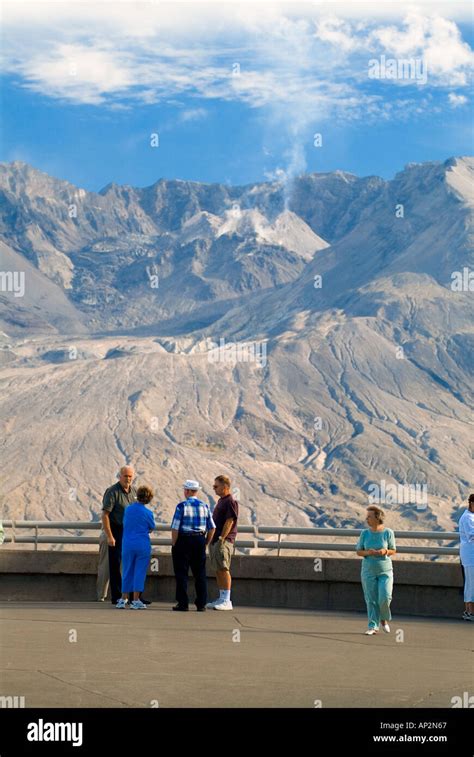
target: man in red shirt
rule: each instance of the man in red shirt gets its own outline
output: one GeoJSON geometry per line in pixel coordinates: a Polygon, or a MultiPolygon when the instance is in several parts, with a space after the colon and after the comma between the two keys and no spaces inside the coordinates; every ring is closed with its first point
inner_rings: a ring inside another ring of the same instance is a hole
{"type": "Polygon", "coordinates": [[[217,610],[232,610],[233,606],[230,599],[231,587],[231,579],[230,568],[235,539],[237,534],[237,524],[239,508],[238,501],[231,495],[231,482],[228,476],[220,475],[214,481],[213,489],[219,499],[214,509],[212,517],[216,526],[214,536],[209,546],[209,560],[211,569],[215,571],[217,583],[220,593],[219,599],[209,603],[205,607],[217,610]]]}

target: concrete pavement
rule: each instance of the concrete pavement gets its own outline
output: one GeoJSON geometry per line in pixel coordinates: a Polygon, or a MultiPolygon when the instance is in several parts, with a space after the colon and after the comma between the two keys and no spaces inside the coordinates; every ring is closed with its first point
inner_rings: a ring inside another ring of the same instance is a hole
{"type": "Polygon", "coordinates": [[[237,607],[231,612],[205,612],[173,613],[169,603],[153,603],[146,611],[117,610],[108,603],[74,602],[1,602],[0,607],[0,696],[24,696],[26,707],[293,707],[305,708],[322,707],[452,707],[451,698],[474,690],[473,646],[474,636],[472,624],[461,620],[396,617],[391,624],[392,633],[365,637],[366,619],[365,614],[237,607]]]}

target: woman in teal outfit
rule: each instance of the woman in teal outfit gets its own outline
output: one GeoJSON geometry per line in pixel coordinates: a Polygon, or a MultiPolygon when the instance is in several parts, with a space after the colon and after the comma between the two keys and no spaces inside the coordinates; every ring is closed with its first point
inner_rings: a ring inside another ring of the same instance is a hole
{"type": "Polygon", "coordinates": [[[368,528],[361,532],[356,548],[357,554],[363,558],[361,573],[361,578],[368,615],[368,629],[365,633],[369,635],[378,634],[380,623],[384,632],[390,633],[390,627],[388,622],[391,618],[390,605],[392,597],[393,581],[393,571],[391,558],[396,552],[394,532],[383,525],[385,514],[382,509],[374,505],[367,508],[367,520],[368,528]]]}

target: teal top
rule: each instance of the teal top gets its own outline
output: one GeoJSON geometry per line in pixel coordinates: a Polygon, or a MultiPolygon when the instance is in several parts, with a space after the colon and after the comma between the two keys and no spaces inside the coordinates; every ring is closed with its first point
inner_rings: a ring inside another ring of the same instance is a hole
{"type": "MultiPolygon", "coordinates": [[[[355,550],[384,549],[396,550],[394,531],[386,527],[383,531],[374,532],[369,529],[364,529],[361,533],[355,550]]],[[[390,557],[384,556],[367,556],[362,559],[362,572],[377,575],[392,570],[392,561],[390,557]]]]}

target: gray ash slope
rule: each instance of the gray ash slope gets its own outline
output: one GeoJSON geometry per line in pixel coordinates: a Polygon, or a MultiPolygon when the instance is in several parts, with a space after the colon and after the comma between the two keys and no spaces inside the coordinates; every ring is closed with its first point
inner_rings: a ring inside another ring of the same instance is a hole
{"type": "Polygon", "coordinates": [[[473,159],[453,158],[448,161],[409,165],[391,181],[340,172],[308,175],[295,180],[289,196],[279,183],[237,187],[162,180],[147,189],[110,185],[99,193],[87,192],[21,163],[0,165],[1,271],[25,271],[25,297],[0,292],[2,460],[9,475],[2,482],[4,514],[32,518],[88,517],[99,510],[99,494],[124,456],[133,460],[141,477],[158,487],[158,515],[168,518],[185,474],[203,479],[207,496],[215,471],[229,470],[239,490],[246,522],[309,525],[359,523],[371,482],[427,483],[429,506],[423,510],[406,501],[390,505],[392,522],[400,527],[452,528],[461,502],[469,488],[472,463],[472,377],[473,355],[472,292],[451,290],[451,273],[472,267],[473,159]],[[209,344],[264,341],[267,364],[210,359],[209,344]]]}

